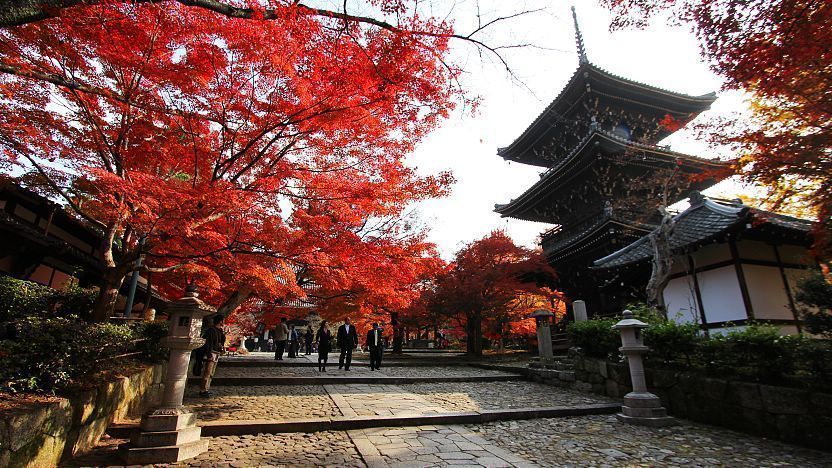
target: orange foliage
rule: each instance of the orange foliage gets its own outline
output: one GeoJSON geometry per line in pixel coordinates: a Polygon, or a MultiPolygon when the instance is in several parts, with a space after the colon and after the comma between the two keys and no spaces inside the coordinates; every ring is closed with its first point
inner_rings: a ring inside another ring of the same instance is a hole
{"type": "MultiPolygon", "coordinates": [[[[175,3],[103,3],[66,9],[59,17],[0,31],[0,60],[17,72],[0,80],[0,172],[24,175],[17,180],[68,205],[76,215],[99,227],[106,240],[99,254],[106,268],[95,316],[105,318],[116,288],[138,257],[145,257],[145,271],[154,270],[154,283],[172,297],[180,296],[186,282],[197,281],[209,303],[234,308],[255,296],[271,304],[308,293],[297,285],[299,270],[316,283],[323,294],[345,298],[330,300],[324,311],[349,310],[358,313],[405,305],[412,295],[403,290],[431,268],[434,252],[422,233],[401,225],[403,209],[413,201],[444,195],[452,179],[448,173],[420,176],[402,160],[454,107],[461,90],[449,85],[459,72],[446,64],[448,25],[411,14],[400,17],[402,30],[374,29],[328,17],[304,14],[297,2],[276,2],[273,21],[234,19],[175,3]],[[437,33],[414,35],[407,30],[437,33]]],[[[409,2],[383,2],[390,7],[409,2]]]]}

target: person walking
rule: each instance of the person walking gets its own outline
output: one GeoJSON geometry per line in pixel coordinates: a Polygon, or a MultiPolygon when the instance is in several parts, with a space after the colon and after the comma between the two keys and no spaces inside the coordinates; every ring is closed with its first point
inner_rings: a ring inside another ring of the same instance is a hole
{"type": "Polygon", "coordinates": [[[312,346],[314,339],[314,333],[313,329],[311,325],[309,325],[304,337],[305,339],[305,355],[311,355],[312,351],[312,346]]]}
{"type": "Polygon", "coordinates": [[[368,331],[366,339],[366,346],[369,351],[370,359],[370,367],[372,371],[380,369],[381,361],[381,356],[383,352],[384,344],[384,338],[377,322],[372,324],[372,329],[368,331]]]}
{"type": "Polygon", "coordinates": [[[275,354],[275,360],[283,360],[283,354],[287,343],[288,335],[289,330],[286,323],[287,318],[282,316],[281,321],[278,325],[275,330],[275,343],[276,347],[275,354]]]}
{"type": "Polygon", "coordinates": [[[344,320],[344,324],[339,327],[337,333],[337,343],[340,349],[339,364],[339,369],[343,368],[347,371],[349,371],[353,350],[358,346],[358,336],[355,327],[351,325],[349,317],[344,320]]]}
{"type": "Polygon", "coordinates": [[[295,329],[295,325],[291,325],[289,333],[289,351],[288,358],[298,358],[299,338],[299,332],[295,329]]]}
{"type": "Polygon", "coordinates": [[[328,354],[331,350],[331,333],[327,326],[327,322],[323,320],[316,336],[316,342],[318,346],[318,363],[319,372],[326,372],[326,366],[328,358],[328,354]]]}
{"type": "Polygon", "coordinates": [[[224,317],[221,315],[217,315],[213,318],[212,325],[202,334],[205,339],[203,358],[203,368],[199,396],[204,398],[211,396],[210,388],[211,380],[217,365],[220,355],[225,349],[225,343],[226,337],[224,332],[220,327],[224,317]]]}

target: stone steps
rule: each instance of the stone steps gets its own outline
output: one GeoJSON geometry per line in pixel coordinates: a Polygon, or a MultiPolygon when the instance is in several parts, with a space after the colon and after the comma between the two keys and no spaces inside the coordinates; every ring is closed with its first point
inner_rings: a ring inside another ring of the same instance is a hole
{"type": "MultiPolygon", "coordinates": [[[[363,376],[359,375],[353,376],[340,375],[336,376],[318,376],[254,377],[216,377],[212,379],[212,386],[269,385],[317,385],[340,384],[369,384],[392,385],[423,383],[470,382],[500,382],[520,380],[524,380],[526,376],[518,374],[501,375],[447,376],[440,377],[432,376],[415,377],[387,376],[363,376]]],[[[202,381],[198,378],[189,378],[188,384],[197,385],[202,381]]]]}
{"type": "MultiPolygon", "coordinates": [[[[340,431],[381,427],[402,427],[432,425],[479,424],[497,421],[551,418],[618,413],[622,405],[613,403],[564,407],[517,408],[507,409],[483,410],[472,412],[459,412],[398,416],[346,416],[327,418],[284,420],[227,420],[198,422],[204,436],[217,436],[246,435],[303,432],[340,431]]],[[[112,424],[107,431],[113,437],[126,437],[137,428],[138,424],[112,424]]]]}

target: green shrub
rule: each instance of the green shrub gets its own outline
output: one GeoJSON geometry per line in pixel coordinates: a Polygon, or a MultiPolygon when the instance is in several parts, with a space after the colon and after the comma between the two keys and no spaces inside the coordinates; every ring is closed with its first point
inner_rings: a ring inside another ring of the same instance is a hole
{"type": "Polygon", "coordinates": [[[778,328],[770,325],[753,324],[740,331],[730,332],[725,339],[726,347],[725,352],[733,361],[732,368],[746,378],[774,383],[783,380],[794,373],[794,356],[798,338],[794,336],[780,336],[778,328]]]}
{"type": "Polygon", "coordinates": [[[96,289],[84,289],[74,286],[63,289],[55,289],[29,281],[21,280],[6,276],[0,276],[0,323],[9,322],[22,317],[43,317],[76,315],[85,318],[89,316],[97,293],[96,289]]]}
{"type": "Polygon", "coordinates": [[[656,322],[651,322],[643,332],[645,344],[651,348],[651,352],[647,355],[649,360],[668,364],[676,362],[691,365],[698,344],[701,340],[699,326],[694,323],[686,323],[680,324],[672,320],[664,320],[656,322]]]}
{"type": "Polygon", "coordinates": [[[139,322],[133,325],[133,332],[135,339],[140,340],[136,344],[136,351],[142,352],[141,357],[146,360],[154,363],[163,361],[167,358],[169,350],[161,345],[160,340],[167,336],[169,328],[167,321],[156,321],[152,322],[139,322]]]}
{"type": "MultiPolygon", "coordinates": [[[[703,334],[696,323],[679,324],[674,321],[666,320],[648,307],[636,305],[629,307],[636,317],[650,325],[643,330],[644,342],[651,350],[646,356],[647,365],[655,364],[687,371],[704,372],[710,375],[773,384],[796,386],[809,386],[827,391],[832,389],[832,341],[813,339],[802,336],[780,336],[778,327],[762,324],[752,324],[742,329],[723,334],[712,332],[709,337],[703,334]]],[[[582,322],[569,324],[567,331],[572,345],[580,347],[587,356],[616,359],[620,340],[619,332],[611,328],[620,318],[597,318],[582,322]]]]}
{"type": "Polygon", "coordinates": [[[105,370],[123,367],[131,358],[158,361],[166,357],[167,350],[161,347],[159,340],[167,334],[167,324],[154,322],[130,325],[109,323],[87,323],[75,317],[25,317],[12,322],[14,332],[13,339],[0,340],[0,380],[3,390],[12,392],[29,391],[57,393],[77,385],[87,383],[97,374],[105,370]]]}
{"type": "Polygon", "coordinates": [[[42,315],[51,308],[54,290],[45,286],[32,282],[20,280],[6,276],[0,276],[0,322],[7,322],[20,317],[42,315]]]}
{"type": "Polygon", "coordinates": [[[106,368],[111,364],[107,359],[124,353],[129,347],[134,335],[128,326],[104,323],[91,325],[72,317],[25,317],[14,322],[15,339],[1,341],[0,346],[3,351],[0,361],[0,377],[7,391],[37,391],[54,392],[106,368]]]}
{"type": "Polygon", "coordinates": [[[798,283],[798,289],[795,295],[795,299],[799,304],[799,308],[807,331],[828,338],[832,338],[832,285],[827,282],[819,270],[814,270],[812,274],[798,283]]]}
{"type": "Polygon", "coordinates": [[[580,347],[586,355],[590,356],[606,358],[618,355],[618,349],[621,345],[619,332],[611,328],[618,320],[611,318],[597,318],[586,321],[570,323],[567,327],[567,335],[572,346],[580,347]]]}

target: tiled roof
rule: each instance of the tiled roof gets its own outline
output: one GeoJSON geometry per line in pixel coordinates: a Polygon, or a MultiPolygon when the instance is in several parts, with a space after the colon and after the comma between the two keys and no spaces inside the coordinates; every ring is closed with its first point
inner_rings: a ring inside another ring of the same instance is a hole
{"type": "MultiPolygon", "coordinates": [[[[687,248],[710,242],[724,234],[737,229],[747,229],[750,225],[754,229],[767,225],[808,235],[813,222],[753,208],[740,204],[724,204],[695,195],[692,197],[692,206],[676,216],[674,229],[670,239],[670,247],[673,252],[678,252],[687,248]]],[[[649,260],[654,254],[648,235],[609,255],[594,262],[594,268],[601,269],[614,268],[649,260]]]]}
{"type": "Polygon", "coordinates": [[[497,155],[504,156],[518,144],[524,140],[550,115],[559,116],[560,114],[555,110],[575,83],[586,73],[592,72],[602,77],[614,80],[655,93],[678,99],[701,103],[701,108],[705,109],[716,100],[716,93],[712,92],[699,96],[693,96],[668,90],[629,79],[610,72],[589,62],[584,62],[575,71],[559,94],[533,121],[512,143],[505,147],[498,148],[497,155]]]}
{"type": "Polygon", "coordinates": [[[522,204],[537,196],[544,188],[548,187],[560,177],[589,144],[595,138],[604,138],[622,147],[643,150],[655,154],[668,160],[679,160],[693,164],[717,167],[724,164],[720,161],[679,153],[660,146],[637,143],[617,136],[609,132],[596,128],[586,135],[569,154],[555,165],[543,172],[537,182],[518,197],[505,204],[495,204],[495,211],[504,216],[508,216],[522,204]]]}

